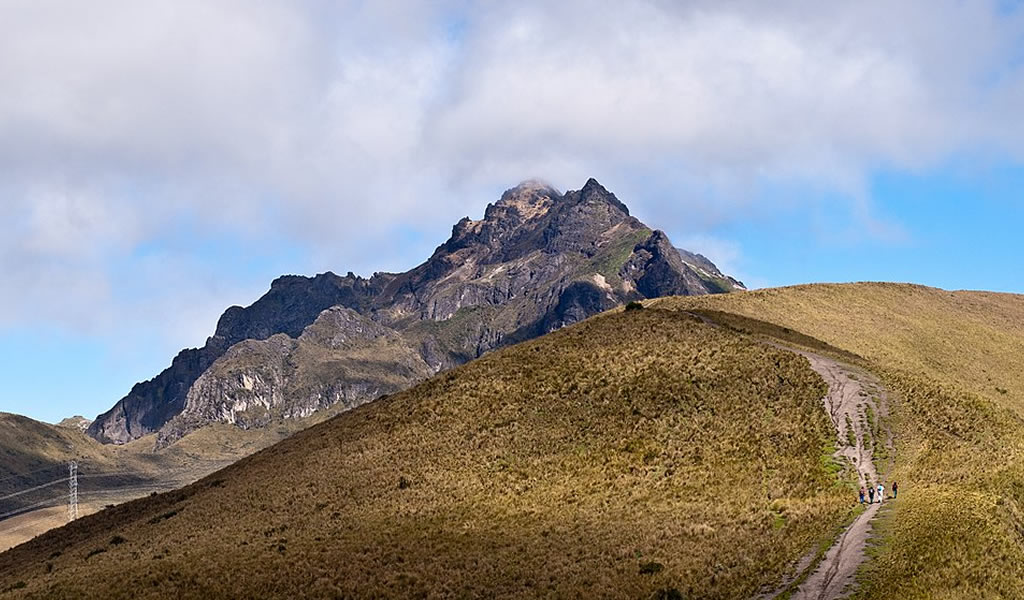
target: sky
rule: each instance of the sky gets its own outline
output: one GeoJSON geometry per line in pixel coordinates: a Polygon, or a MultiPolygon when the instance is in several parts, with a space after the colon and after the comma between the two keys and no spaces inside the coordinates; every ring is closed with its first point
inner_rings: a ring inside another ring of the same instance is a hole
{"type": "Polygon", "coordinates": [[[665,230],[676,245],[703,253],[753,288],[821,281],[908,281],[946,288],[1024,293],[1021,234],[1024,214],[1024,10],[1017,2],[944,0],[846,3],[703,1],[423,2],[292,0],[63,1],[7,0],[0,4],[0,328],[0,409],[52,422],[77,413],[91,418],[168,365],[178,349],[202,345],[226,306],[250,304],[284,273],[403,271],[423,261],[463,216],[480,217],[486,204],[522,180],[540,178],[565,191],[596,177],[648,225],[665,230]]]}

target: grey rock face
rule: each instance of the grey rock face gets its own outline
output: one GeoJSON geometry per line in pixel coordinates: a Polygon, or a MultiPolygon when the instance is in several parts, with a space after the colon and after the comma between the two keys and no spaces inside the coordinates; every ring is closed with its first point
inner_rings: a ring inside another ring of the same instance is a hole
{"type": "Polygon", "coordinates": [[[712,293],[721,293],[733,291],[746,291],[745,285],[740,281],[722,273],[716,265],[703,255],[676,248],[677,251],[685,264],[698,275],[712,293]]]}
{"type": "Polygon", "coordinates": [[[103,442],[124,443],[155,431],[183,410],[192,383],[233,345],[247,339],[265,339],[279,332],[295,338],[325,309],[337,305],[363,308],[393,276],[389,274],[377,274],[366,280],[350,273],[343,278],[329,272],[311,278],[291,275],[280,277],[272,283],[269,291],[252,305],[246,308],[235,306],[228,308],[219,320],[215,333],[201,349],[185,349],[175,357],[170,367],[152,379],[138,384],[109,411],[98,416],[88,429],[89,435],[103,442]]]}
{"type": "Polygon", "coordinates": [[[229,307],[204,348],[185,350],[155,379],[136,385],[129,394],[90,426],[89,433],[101,441],[122,443],[158,430],[160,443],[170,443],[205,423],[224,422],[255,428],[281,418],[302,417],[331,406],[350,407],[402,389],[437,372],[471,360],[492,349],[540,335],[631,300],[678,294],[707,294],[742,289],[742,284],[721,273],[707,258],[674,248],[664,233],[652,230],[630,215],[627,207],[593,178],[580,189],[562,194],[544,183],[528,182],[506,191],[496,203],[487,206],[482,220],[460,219],[451,236],[426,262],[402,274],[376,274],[368,279],[327,273],[313,277],[285,276],[274,281],[269,292],[248,308],[229,307]]]}

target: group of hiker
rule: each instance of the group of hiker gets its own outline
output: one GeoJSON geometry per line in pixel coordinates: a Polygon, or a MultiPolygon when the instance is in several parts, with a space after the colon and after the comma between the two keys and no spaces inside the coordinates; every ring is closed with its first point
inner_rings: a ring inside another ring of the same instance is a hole
{"type": "MultiPolygon", "coordinates": [[[[859,500],[861,504],[865,504],[866,499],[868,503],[874,503],[877,496],[878,502],[881,503],[885,497],[885,487],[880,481],[876,487],[868,486],[867,490],[863,487],[860,488],[859,493],[859,500]]],[[[898,494],[898,483],[894,481],[892,484],[892,498],[895,499],[898,494]]]]}

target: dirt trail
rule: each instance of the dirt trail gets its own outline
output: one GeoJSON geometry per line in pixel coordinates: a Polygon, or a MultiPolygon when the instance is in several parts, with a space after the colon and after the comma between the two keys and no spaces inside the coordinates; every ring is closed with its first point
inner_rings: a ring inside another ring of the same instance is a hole
{"type": "MultiPolygon", "coordinates": [[[[835,457],[846,460],[856,468],[859,484],[866,491],[879,483],[875,465],[872,434],[870,429],[869,408],[876,422],[876,430],[886,436],[882,443],[892,449],[891,435],[882,425],[882,419],[888,416],[887,394],[884,387],[874,375],[824,356],[772,342],[766,342],[775,347],[802,355],[809,360],[811,366],[827,383],[829,390],[823,401],[823,407],[831,419],[837,435],[835,457]]],[[[815,569],[788,598],[792,600],[829,600],[848,597],[853,591],[852,586],[857,569],[866,559],[865,549],[870,532],[870,525],[884,499],[877,498],[843,532],[826,553],[815,569]]],[[[813,552],[800,560],[791,575],[775,591],[758,595],[756,600],[771,600],[785,592],[810,566],[814,556],[813,552]]],[[[709,325],[719,327],[717,323],[701,313],[686,313],[709,325]]],[[[886,495],[892,494],[888,482],[884,482],[886,495]]]]}
{"type": "MultiPolygon", "coordinates": [[[[825,357],[808,352],[792,350],[806,357],[813,368],[828,383],[829,391],[823,400],[824,408],[831,419],[837,434],[837,457],[842,457],[856,467],[860,483],[865,488],[878,485],[878,477],[875,469],[869,419],[869,406],[876,420],[887,414],[885,390],[877,379],[867,372],[847,366],[825,357]]],[[[877,502],[868,507],[840,536],[816,568],[790,597],[795,600],[829,600],[845,597],[850,593],[856,571],[866,558],[865,549],[870,530],[870,524],[881,505],[877,502]]],[[[886,485],[886,494],[890,493],[886,485]]]]}

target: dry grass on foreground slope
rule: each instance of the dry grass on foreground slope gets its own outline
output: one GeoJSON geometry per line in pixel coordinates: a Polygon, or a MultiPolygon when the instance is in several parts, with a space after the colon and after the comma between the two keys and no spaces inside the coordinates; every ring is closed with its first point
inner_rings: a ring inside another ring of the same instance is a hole
{"type": "MultiPolygon", "coordinates": [[[[666,308],[730,311],[817,337],[834,346],[862,355],[893,392],[891,426],[897,443],[895,461],[886,478],[901,483],[900,498],[883,509],[873,559],[862,574],[861,597],[938,598],[1024,598],[1024,422],[1020,416],[1024,411],[1024,296],[975,292],[949,292],[916,286],[890,284],[804,285],[707,299],[670,299],[653,303],[666,308]]],[[[779,335],[749,322],[743,329],[779,335]]]]}
{"type": "Polygon", "coordinates": [[[801,356],[759,345],[676,312],[642,310],[604,316],[487,356],[406,391],[359,408],[303,432],[180,491],[129,503],[80,520],[0,556],[0,597],[136,597],[497,597],[518,596],[667,597],[744,598],[777,581],[789,563],[832,533],[849,514],[850,489],[838,482],[826,448],[833,435],[820,403],[825,387],[801,356]]]}
{"type": "Polygon", "coordinates": [[[80,510],[85,513],[158,491],[176,489],[283,439],[291,434],[340,412],[343,407],[339,405],[302,419],[275,420],[265,427],[247,430],[226,424],[213,424],[191,433],[169,447],[154,449],[155,433],[121,446],[100,444],[78,429],[48,424],[12,414],[0,413],[0,553],[66,521],[60,518],[61,510],[66,510],[68,461],[78,461],[80,510]]]}

